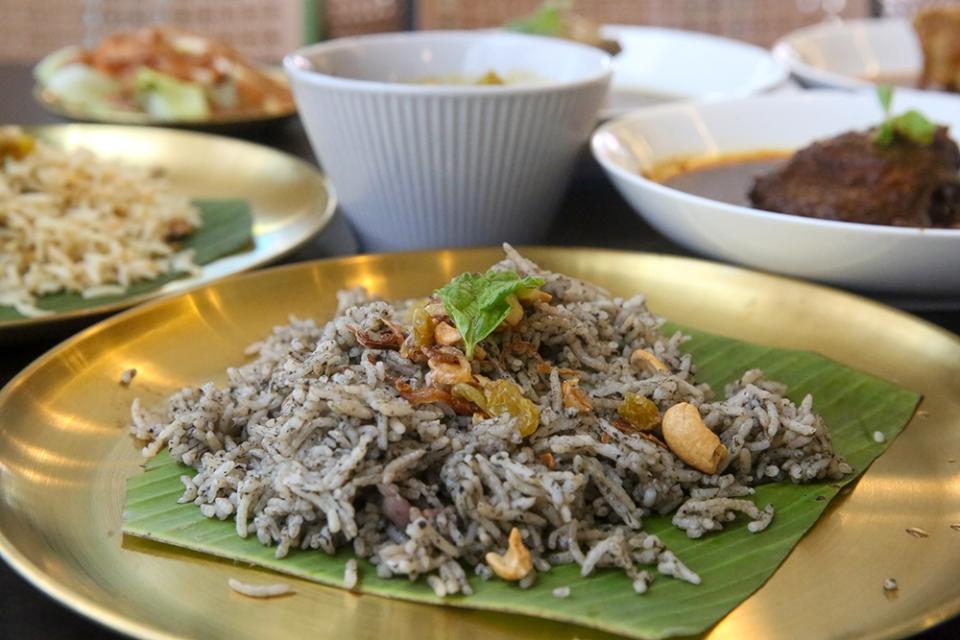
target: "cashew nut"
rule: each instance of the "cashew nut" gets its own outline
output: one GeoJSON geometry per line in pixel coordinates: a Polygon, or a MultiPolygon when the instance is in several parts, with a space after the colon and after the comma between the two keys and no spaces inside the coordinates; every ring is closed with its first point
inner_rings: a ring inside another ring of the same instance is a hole
{"type": "Polygon", "coordinates": [[[670,369],[658,358],[647,350],[637,348],[630,356],[630,362],[633,367],[644,369],[650,369],[656,372],[670,373],[670,369]]]}
{"type": "Polygon", "coordinates": [[[506,302],[510,305],[510,311],[508,316],[502,321],[509,326],[515,326],[522,320],[524,313],[523,309],[515,295],[510,295],[506,298],[506,302]]]}
{"type": "Polygon", "coordinates": [[[454,327],[446,322],[438,322],[434,329],[434,337],[436,344],[444,345],[446,346],[455,344],[461,341],[462,338],[458,330],[454,327]]]}
{"type": "Polygon", "coordinates": [[[592,410],[592,404],[588,396],[579,386],[579,379],[575,378],[562,381],[561,388],[564,408],[576,409],[578,413],[586,412],[592,410]]]}
{"type": "Polygon", "coordinates": [[[524,291],[517,296],[521,302],[550,302],[552,299],[552,295],[537,288],[524,291]]]}
{"type": "Polygon", "coordinates": [[[664,414],[662,420],[662,432],[667,445],[680,459],[692,467],[706,474],[715,474],[720,463],[727,456],[727,449],[720,441],[719,437],[709,429],[701,419],[698,409],[689,403],[683,402],[670,407],[664,414]]]}
{"type": "Polygon", "coordinates": [[[425,311],[432,317],[437,318],[443,317],[447,314],[445,306],[442,302],[428,302],[424,307],[425,311]]]}
{"type": "Polygon", "coordinates": [[[510,533],[507,553],[502,556],[493,552],[486,553],[485,560],[490,567],[502,580],[513,581],[520,580],[529,574],[533,567],[529,550],[523,545],[521,534],[515,526],[510,533]]]}
{"type": "Polygon", "coordinates": [[[459,383],[469,383],[473,381],[472,368],[464,356],[457,356],[457,363],[444,362],[437,358],[433,357],[428,360],[428,365],[430,372],[432,383],[437,384],[453,385],[459,383]]]}

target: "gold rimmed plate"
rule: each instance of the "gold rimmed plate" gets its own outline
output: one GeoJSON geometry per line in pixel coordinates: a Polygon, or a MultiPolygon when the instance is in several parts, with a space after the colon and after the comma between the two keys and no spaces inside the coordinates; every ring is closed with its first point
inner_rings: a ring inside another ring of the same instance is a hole
{"type": "MultiPolygon", "coordinates": [[[[134,309],[89,328],[38,360],[0,392],[0,553],[25,577],[68,606],[127,634],[149,638],[210,637],[419,638],[425,636],[468,638],[612,638],[600,632],[517,615],[459,610],[363,596],[290,578],[297,595],[254,603],[225,588],[229,576],[256,582],[277,581],[269,573],[158,544],[122,537],[120,530],[125,478],[140,472],[140,454],[127,435],[129,402],[136,396],[149,403],[186,384],[221,378],[224,368],[243,361],[243,349],[292,314],[324,320],[334,312],[336,289],[361,286],[389,299],[423,295],[460,272],[482,270],[501,257],[499,249],[474,249],[356,257],[299,264],[228,279],[134,309]],[[140,371],[129,388],[117,383],[123,370],[134,367],[140,371]]],[[[545,267],[587,278],[621,294],[645,291],[652,310],[688,326],[779,347],[816,350],[840,362],[925,393],[920,413],[847,495],[836,501],[768,582],[710,632],[712,638],[847,637],[881,638],[903,636],[934,624],[960,611],[960,554],[955,553],[960,537],[949,525],[960,521],[960,463],[960,338],[908,315],[828,288],[698,260],[621,252],[541,248],[525,252],[545,267]],[[900,590],[886,597],[880,584],[888,576],[896,576],[900,590]],[[930,532],[924,539],[908,535],[908,526],[930,532]]]]}
{"type": "Polygon", "coordinates": [[[158,126],[221,133],[236,133],[260,130],[292,120],[296,115],[296,108],[277,112],[248,112],[225,115],[216,115],[202,120],[172,120],[156,118],[142,112],[114,110],[93,111],[65,100],[53,92],[36,84],[33,89],[34,100],[49,113],[65,120],[86,123],[112,124],[140,126],[158,126]]]}
{"type": "MultiPolygon", "coordinates": [[[[141,111],[102,108],[93,110],[81,103],[74,102],[37,82],[34,86],[32,94],[36,102],[48,112],[58,117],[79,122],[110,124],[159,126],[218,132],[232,132],[262,129],[288,121],[296,116],[296,107],[292,103],[289,108],[278,111],[257,110],[222,114],[212,114],[209,118],[197,119],[162,119],[141,111]]],[[[266,66],[261,70],[286,86],[287,78],[281,68],[266,66]]],[[[48,59],[64,54],[62,49],[49,55],[48,59]]]]}
{"type": "Polygon", "coordinates": [[[106,125],[72,124],[32,127],[29,132],[63,149],[87,148],[99,157],[115,159],[137,166],[156,167],[164,171],[174,189],[192,198],[221,199],[243,199],[249,204],[253,221],[253,242],[249,247],[204,265],[200,274],[176,279],[148,292],[103,305],[40,317],[0,321],[0,344],[58,331],[68,324],[72,325],[137,304],[151,298],[189,289],[222,277],[270,263],[295,250],[324,228],[333,216],[337,202],[332,186],[314,166],[291,155],[254,143],[208,134],[159,128],[106,125]]]}

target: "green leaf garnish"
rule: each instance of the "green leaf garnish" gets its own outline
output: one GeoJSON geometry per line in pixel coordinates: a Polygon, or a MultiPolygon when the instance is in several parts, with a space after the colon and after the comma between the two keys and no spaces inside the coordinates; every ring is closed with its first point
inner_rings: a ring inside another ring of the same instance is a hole
{"type": "Polygon", "coordinates": [[[571,2],[562,0],[547,0],[535,11],[530,15],[522,17],[508,23],[504,26],[507,30],[537,35],[557,37],[562,37],[562,12],[571,9],[571,2]]]}
{"type": "Polygon", "coordinates": [[[876,91],[877,97],[883,109],[885,117],[889,117],[891,109],[894,90],[893,86],[884,84],[876,86],[876,91]]]}
{"type": "Polygon", "coordinates": [[[877,126],[873,135],[873,143],[883,148],[891,146],[900,139],[924,146],[932,145],[938,126],[916,110],[911,110],[896,116],[891,116],[891,109],[894,90],[890,85],[878,85],[876,89],[877,97],[883,109],[885,117],[884,121],[877,126]]]}
{"type": "Polygon", "coordinates": [[[937,125],[928,120],[925,116],[915,110],[910,110],[897,116],[892,120],[895,131],[897,135],[921,145],[931,145],[937,130],[937,125]]]}
{"type": "Polygon", "coordinates": [[[892,120],[885,120],[875,129],[873,136],[873,141],[875,145],[882,147],[890,147],[895,141],[896,135],[892,120]]]}
{"type": "Polygon", "coordinates": [[[531,277],[520,278],[518,274],[512,271],[488,271],[482,274],[474,273],[464,273],[458,276],[435,292],[441,299],[447,312],[453,320],[465,343],[467,357],[472,359],[475,346],[493,332],[509,314],[511,307],[507,297],[511,295],[522,294],[545,284],[541,278],[531,277]]]}

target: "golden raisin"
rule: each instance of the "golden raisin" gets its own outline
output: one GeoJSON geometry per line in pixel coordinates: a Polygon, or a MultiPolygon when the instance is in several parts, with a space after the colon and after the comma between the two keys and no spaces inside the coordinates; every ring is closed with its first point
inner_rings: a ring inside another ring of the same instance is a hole
{"type": "Polygon", "coordinates": [[[435,322],[431,316],[424,307],[418,307],[413,311],[412,318],[412,331],[414,347],[418,348],[432,346],[434,343],[435,322]]]}
{"type": "Polygon", "coordinates": [[[480,408],[481,410],[486,411],[486,398],[482,390],[470,384],[464,383],[457,383],[451,389],[451,394],[455,397],[470,402],[480,408]]]}
{"type": "Polygon", "coordinates": [[[502,323],[501,326],[505,325],[511,327],[516,326],[523,319],[524,311],[516,296],[511,294],[504,300],[509,304],[510,308],[509,313],[502,323]]]}
{"type": "Polygon", "coordinates": [[[6,156],[11,156],[16,159],[21,159],[28,155],[35,148],[35,143],[34,138],[15,127],[9,127],[0,129],[0,159],[6,156]]]}
{"type": "Polygon", "coordinates": [[[660,422],[659,410],[654,402],[642,395],[627,391],[617,410],[619,415],[639,431],[650,431],[660,422]]]}
{"type": "Polygon", "coordinates": [[[506,413],[517,419],[517,429],[524,438],[531,435],[536,431],[539,425],[540,413],[539,407],[531,401],[524,397],[519,386],[511,381],[501,379],[490,382],[484,389],[486,400],[487,410],[490,415],[499,415],[506,413]]]}

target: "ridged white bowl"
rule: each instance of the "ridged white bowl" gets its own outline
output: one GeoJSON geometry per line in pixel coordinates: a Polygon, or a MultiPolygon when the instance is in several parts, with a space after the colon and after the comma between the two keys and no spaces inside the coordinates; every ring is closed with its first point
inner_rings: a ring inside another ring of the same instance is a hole
{"type": "Polygon", "coordinates": [[[610,57],[599,50],[561,40],[498,32],[419,32],[346,38],[307,47],[288,56],[284,62],[313,150],[337,189],[342,208],[357,231],[364,250],[377,251],[535,241],[544,233],[566,186],[576,156],[592,130],[611,76],[610,57]],[[417,83],[426,79],[475,78],[490,70],[519,81],[497,86],[417,83]]]}

